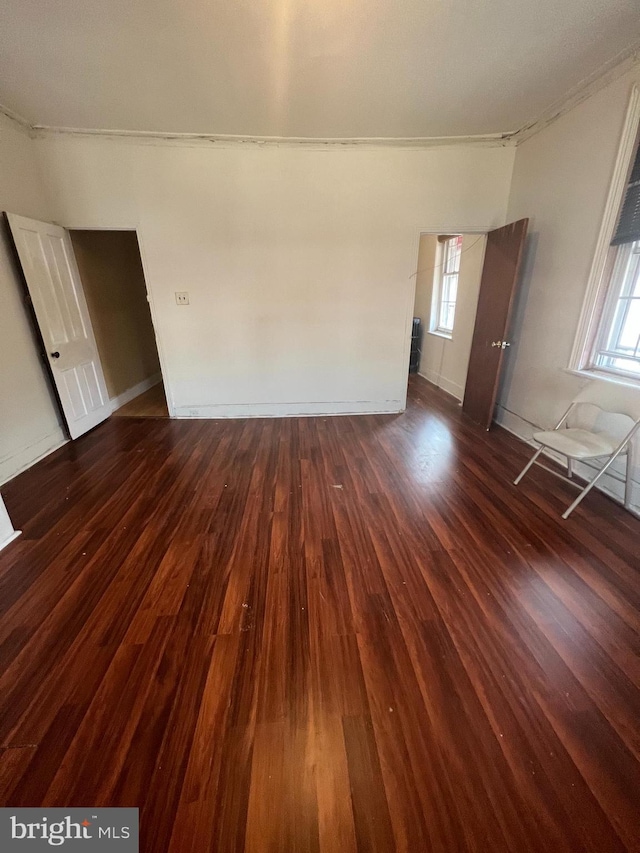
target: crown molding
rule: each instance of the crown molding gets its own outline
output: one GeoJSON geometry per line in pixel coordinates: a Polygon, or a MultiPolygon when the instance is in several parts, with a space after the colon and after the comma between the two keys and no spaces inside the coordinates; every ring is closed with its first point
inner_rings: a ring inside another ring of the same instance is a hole
{"type": "Polygon", "coordinates": [[[511,144],[518,145],[540,132],[585,100],[635,68],[640,62],[640,39],[601,66],[574,86],[560,98],[555,101],[548,107],[533,121],[525,125],[520,129],[508,137],[511,144]]]}
{"type": "Polygon", "coordinates": [[[99,129],[32,125],[31,131],[34,138],[39,138],[63,135],[83,137],[95,137],[125,140],[149,144],[167,143],[177,145],[199,145],[223,147],[233,146],[280,147],[288,146],[322,148],[387,147],[420,149],[438,147],[470,146],[479,147],[504,147],[512,144],[509,140],[512,135],[503,133],[460,136],[432,137],[412,137],[400,138],[388,137],[334,138],[288,137],[162,132],[113,129],[99,129]]]}
{"type": "Polygon", "coordinates": [[[169,132],[100,128],[82,128],[33,124],[15,111],[0,103],[0,114],[6,116],[34,138],[44,138],[59,135],[127,140],[140,144],[165,144],[193,146],[201,145],[208,146],[304,147],[325,149],[329,148],[382,147],[413,149],[466,146],[477,147],[508,147],[517,146],[546,128],[577,105],[633,69],[640,65],[640,40],[638,40],[583,79],[548,107],[534,120],[524,125],[519,130],[488,134],[432,137],[378,137],[326,138],[237,135],[169,132]]]}
{"type": "Polygon", "coordinates": [[[17,125],[24,131],[30,134],[32,132],[33,128],[32,124],[20,114],[6,106],[0,103],[0,115],[2,115],[9,119],[17,125]]]}
{"type": "Polygon", "coordinates": [[[438,147],[454,147],[462,145],[478,147],[502,147],[511,145],[510,138],[513,133],[503,133],[433,137],[357,137],[351,138],[291,137],[210,134],[91,128],[81,128],[32,124],[20,114],[0,103],[0,114],[5,116],[34,138],[43,138],[60,135],[120,139],[149,144],[166,143],[178,145],[200,145],[224,147],[239,145],[244,146],[272,147],[301,146],[320,148],[335,147],[347,148],[354,147],[388,147],[420,149],[438,147]]]}

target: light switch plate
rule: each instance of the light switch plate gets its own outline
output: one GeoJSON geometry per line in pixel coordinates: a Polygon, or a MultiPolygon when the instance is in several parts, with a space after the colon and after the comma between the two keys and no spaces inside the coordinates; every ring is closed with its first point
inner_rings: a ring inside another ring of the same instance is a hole
{"type": "Polygon", "coordinates": [[[175,292],[176,305],[189,305],[189,296],[188,292],[175,292]]]}

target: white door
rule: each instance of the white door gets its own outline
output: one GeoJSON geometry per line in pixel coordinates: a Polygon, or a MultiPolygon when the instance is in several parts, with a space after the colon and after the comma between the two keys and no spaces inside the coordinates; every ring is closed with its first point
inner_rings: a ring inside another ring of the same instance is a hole
{"type": "Polygon", "coordinates": [[[71,438],[77,438],[110,416],[111,408],[103,373],[69,234],[61,227],[8,213],[7,216],[51,368],[53,377],[71,438]]]}

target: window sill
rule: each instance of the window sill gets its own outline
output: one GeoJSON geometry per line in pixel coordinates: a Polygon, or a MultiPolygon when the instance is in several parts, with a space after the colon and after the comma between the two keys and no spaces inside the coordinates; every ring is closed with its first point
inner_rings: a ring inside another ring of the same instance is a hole
{"type": "Polygon", "coordinates": [[[605,371],[601,371],[595,368],[590,369],[586,368],[563,368],[563,372],[585,379],[597,379],[606,381],[614,384],[640,387],[640,378],[634,378],[630,376],[626,376],[621,374],[615,374],[605,371]]]}
{"type": "Polygon", "coordinates": [[[448,333],[436,330],[429,330],[426,332],[430,335],[446,340],[452,340],[452,333],[448,333]]]}

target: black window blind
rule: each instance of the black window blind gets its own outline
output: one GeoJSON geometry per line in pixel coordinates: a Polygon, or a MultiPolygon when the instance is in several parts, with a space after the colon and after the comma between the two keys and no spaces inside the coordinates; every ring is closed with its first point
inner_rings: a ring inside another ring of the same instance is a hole
{"type": "Polygon", "coordinates": [[[640,145],[636,152],[635,159],[627,187],[615,234],[611,245],[619,245],[634,242],[640,239],[640,145]]]}

